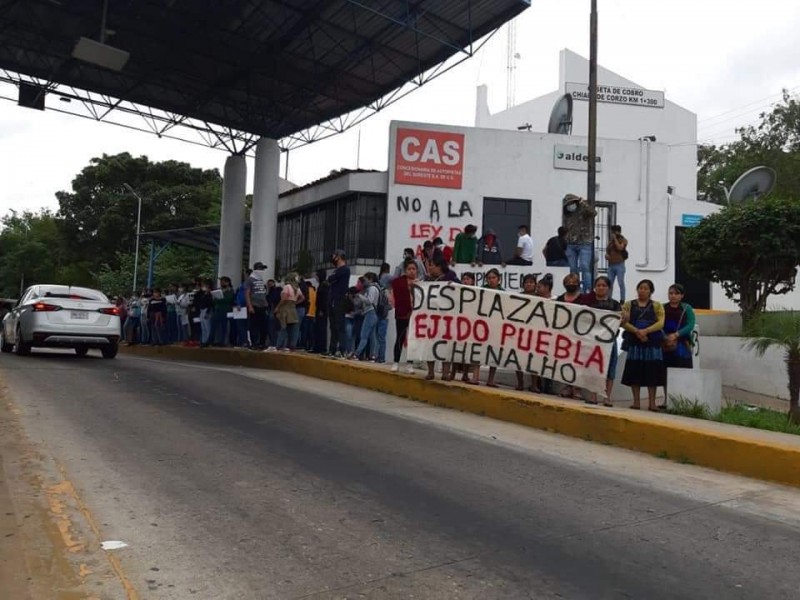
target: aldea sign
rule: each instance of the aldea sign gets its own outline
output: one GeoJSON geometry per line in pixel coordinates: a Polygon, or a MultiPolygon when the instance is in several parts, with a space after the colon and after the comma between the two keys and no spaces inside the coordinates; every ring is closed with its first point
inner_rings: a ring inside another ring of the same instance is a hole
{"type": "MultiPolygon", "coordinates": [[[[665,100],[663,92],[634,87],[599,85],[597,97],[599,102],[654,108],[664,108],[665,100]]],[[[574,100],[589,101],[588,85],[576,83],[566,82],[566,91],[574,100]]]]}
{"type": "MultiPolygon", "coordinates": [[[[586,171],[588,168],[588,149],[582,146],[566,145],[558,144],[554,146],[554,168],[558,169],[581,170],[586,171]]],[[[597,148],[596,163],[596,171],[602,171],[602,148],[597,148]]]]}

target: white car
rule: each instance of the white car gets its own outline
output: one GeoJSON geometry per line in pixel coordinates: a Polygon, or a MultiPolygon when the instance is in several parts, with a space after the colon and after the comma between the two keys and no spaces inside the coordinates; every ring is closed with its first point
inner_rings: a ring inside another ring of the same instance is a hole
{"type": "Polygon", "coordinates": [[[81,287],[39,284],[29,287],[20,300],[4,317],[0,331],[0,350],[7,353],[13,351],[18,355],[28,355],[32,347],[73,348],[78,356],[85,356],[89,349],[100,349],[104,358],[114,358],[117,354],[121,333],[119,308],[112,304],[106,296],[99,291],[81,287]]]}

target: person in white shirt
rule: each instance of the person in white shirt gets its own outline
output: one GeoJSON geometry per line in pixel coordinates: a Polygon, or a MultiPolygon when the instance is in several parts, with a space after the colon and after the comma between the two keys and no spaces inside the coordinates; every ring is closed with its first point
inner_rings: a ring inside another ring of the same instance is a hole
{"type": "Polygon", "coordinates": [[[514,257],[506,261],[506,264],[513,265],[532,265],[533,261],[534,245],[527,225],[520,225],[518,229],[518,242],[515,251],[514,257]]]}

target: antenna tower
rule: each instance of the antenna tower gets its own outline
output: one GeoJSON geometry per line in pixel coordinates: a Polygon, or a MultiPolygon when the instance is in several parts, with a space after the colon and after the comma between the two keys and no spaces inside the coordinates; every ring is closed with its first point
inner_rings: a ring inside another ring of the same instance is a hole
{"type": "Polygon", "coordinates": [[[507,40],[507,109],[513,107],[515,103],[516,79],[516,62],[519,57],[516,48],[516,22],[513,20],[508,23],[507,40]]]}

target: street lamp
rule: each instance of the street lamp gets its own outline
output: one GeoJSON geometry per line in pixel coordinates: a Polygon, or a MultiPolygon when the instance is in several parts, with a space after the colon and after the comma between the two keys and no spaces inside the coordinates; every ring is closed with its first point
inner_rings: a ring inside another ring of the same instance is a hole
{"type": "Polygon", "coordinates": [[[137,221],[136,229],[135,252],[135,257],[133,279],[133,292],[135,293],[137,289],[138,261],[139,251],[139,243],[140,233],[141,217],[142,199],[128,183],[123,183],[123,186],[138,200],[137,221]]]}

